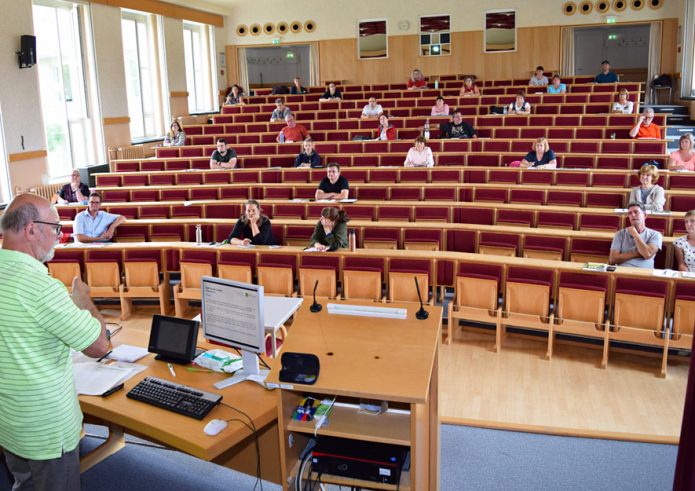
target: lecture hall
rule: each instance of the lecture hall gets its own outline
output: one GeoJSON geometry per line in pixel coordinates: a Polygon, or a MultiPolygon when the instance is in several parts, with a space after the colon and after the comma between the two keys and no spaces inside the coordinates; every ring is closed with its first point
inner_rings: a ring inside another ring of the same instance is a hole
{"type": "Polygon", "coordinates": [[[691,362],[695,321],[695,0],[497,0],[349,2],[254,0],[3,0],[0,32],[0,209],[0,491],[159,490],[360,490],[695,489],[695,366],[691,362]]]}

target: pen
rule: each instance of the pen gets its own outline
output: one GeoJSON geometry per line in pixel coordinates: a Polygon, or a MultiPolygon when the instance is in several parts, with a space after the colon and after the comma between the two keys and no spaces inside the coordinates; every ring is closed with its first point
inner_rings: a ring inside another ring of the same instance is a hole
{"type": "Polygon", "coordinates": [[[108,352],[98,359],[97,358],[97,363],[100,362],[110,355],[112,352],[112,350],[108,351],[108,352]]]}
{"type": "Polygon", "coordinates": [[[170,372],[173,377],[176,377],[176,373],[175,373],[173,365],[170,363],[167,364],[167,365],[170,372]]]}

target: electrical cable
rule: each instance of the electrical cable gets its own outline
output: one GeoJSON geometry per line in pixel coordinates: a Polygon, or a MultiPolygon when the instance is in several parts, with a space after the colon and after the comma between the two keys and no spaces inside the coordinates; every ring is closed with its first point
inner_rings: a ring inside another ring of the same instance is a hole
{"type": "Polygon", "coordinates": [[[255,440],[257,463],[256,469],[257,477],[256,483],[254,484],[253,491],[260,485],[260,490],[263,491],[263,487],[261,475],[261,463],[260,450],[258,436],[258,432],[254,422],[250,416],[243,411],[228,404],[220,401],[220,404],[233,410],[241,414],[247,418],[250,424],[250,426],[240,420],[247,428],[251,430],[255,440]]]}

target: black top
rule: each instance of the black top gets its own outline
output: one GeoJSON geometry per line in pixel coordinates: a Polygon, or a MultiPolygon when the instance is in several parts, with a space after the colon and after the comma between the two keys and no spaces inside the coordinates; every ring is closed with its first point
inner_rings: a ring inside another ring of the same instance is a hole
{"type": "Polygon", "coordinates": [[[325,91],[321,98],[326,99],[331,99],[338,98],[342,99],[342,95],[340,90],[336,89],[334,93],[332,95],[329,90],[325,91]]]}
{"type": "Polygon", "coordinates": [[[473,126],[463,120],[461,123],[457,125],[452,122],[442,123],[440,126],[440,138],[471,138],[477,134],[473,126]]]}
{"type": "Polygon", "coordinates": [[[225,155],[221,155],[219,151],[217,150],[214,151],[210,159],[218,162],[222,162],[227,163],[233,158],[238,157],[234,149],[228,148],[225,155]]]}
{"type": "Polygon", "coordinates": [[[293,94],[305,94],[307,93],[307,89],[301,85],[299,89],[294,85],[292,85],[290,89],[290,93],[293,94]]]}
{"type": "Polygon", "coordinates": [[[309,163],[312,168],[320,168],[322,167],[321,163],[320,156],[315,150],[310,156],[304,152],[299,153],[295,160],[295,167],[299,167],[301,165],[305,163],[309,163]]]}
{"type": "Polygon", "coordinates": [[[253,245],[273,245],[273,239],[270,220],[266,217],[262,216],[259,222],[259,233],[253,237],[250,224],[244,222],[243,217],[239,218],[227,240],[230,242],[233,238],[242,239],[249,239],[253,245]]]}
{"type": "MultiPolygon", "coordinates": [[[[77,202],[76,192],[72,191],[71,184],[70,182],[62,187],[58,194],[60,198],[70,203],[77,202]]],[[[84,197],[88,197],[90,193],[89,187],[85,184],[80,182],[79,187],[80,192],[84,197]]]]}
{"type": "Polygon", "coordinates": [[[318,187],[318,189],[326,193],[339,193],[345,189],[349,190],[349,184],[347,179],[343,176],[339,176],[334,185],[330,181],[327,176],[322,179],[318,187]]]}
{"type": "Polygon", "coordinates": [[[554,151],[550,149],[546,152],[545,152],[540,160],[537,159],[537,155],[535,151],[528,152],[524,158],[528,163],[534,164],[530,167],[536,167],[542,165],[548,164],[548,163],[556,158],[554,151]]]}

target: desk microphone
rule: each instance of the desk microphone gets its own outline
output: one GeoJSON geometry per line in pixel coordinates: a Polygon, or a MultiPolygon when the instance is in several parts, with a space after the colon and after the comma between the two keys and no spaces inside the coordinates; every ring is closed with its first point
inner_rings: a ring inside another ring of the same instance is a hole
{"type": "Polygon", "coordinates": [[[318,280],[316,280],[315,285],[313,291],[313,303],[310,307],[310,311],[313,313],[317,313],[321,311],[322,309],[322,305],[316,302],[316,291],[318,284],[318,280]]]}
{"type": "Polygon", "coordinates": [[[420,308],[416,314],[416,318],[419,320],[424,320],[428,318],[429,314],[424,308],[424,307],[420,291],[418,282],[417,277],[414,277],[415,282],[418,296],[420,303],[420,308]]]}

